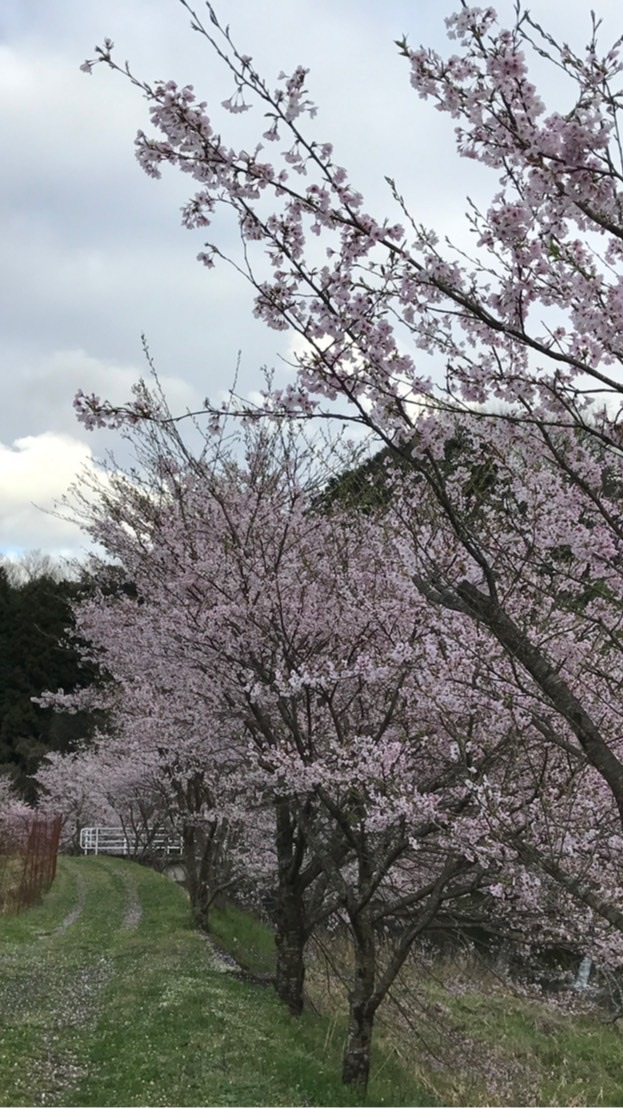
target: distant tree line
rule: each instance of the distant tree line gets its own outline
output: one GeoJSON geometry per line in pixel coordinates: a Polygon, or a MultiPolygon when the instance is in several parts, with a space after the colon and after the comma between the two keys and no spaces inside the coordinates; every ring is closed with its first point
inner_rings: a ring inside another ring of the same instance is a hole
{"type": "Polygon", "coordinates": [[[86,579],[77,580],[45,554],[32,553],[15,563],[7,559],[0,565],[0,774],[6,775],[27,801],[36,802],[37,792],[33,778],[44,756],[51,751],[70,752],[93,733],[96,716],[86,711],[60,713],[33,703],[33,698],[50,688],[72,691],[91,683],[95,676],[95,668],[82,657],[79,644],[69,640],[74,623],[71,604],[86,593],[86,579]]]}

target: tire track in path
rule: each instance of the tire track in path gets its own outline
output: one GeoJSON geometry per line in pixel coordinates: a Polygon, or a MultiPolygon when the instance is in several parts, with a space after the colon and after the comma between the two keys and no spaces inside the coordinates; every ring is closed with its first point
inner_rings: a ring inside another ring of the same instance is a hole
{"type": "Polygon", "coordinates": [[[77,883],[78,899],[74,906],[52,933],[57,934],[63,933],[77,921],[83,913],[86,901],[87,890],[87,886],[82,874],[76,873],[77,883]]]}
{"type": "Polygon", "coordinates": [[[7,950],[2,966],[4,981],[0,990],[0,1041],[9,1049],[12,1041],[18,1053],[20,1043],[27,1040],[29,1059],[22,1072],[13,1075],[14,1088],[9,1092],[0,1086],[0,1104],[62,1105],[72,1103],[71,1090],[89,1073],[79,1044],[84,1030],[96,1025],[106,987],[116,972],[110,948],[116,931],[127,925],[138,926],[141,906],[136,888],[104,864],[89,867],[88,881],[79,869],[82,859],[63,859],[64,868],[74,870],[77,900],[57,926],[42,934],[34,933],[30,942],[16,944],[7,950]],[[108,907],[107,928],[103,931],[97,930],[98,910],[103,902],[108,907]]]}
{"type": "MultiPolygon", "coordinates": [[[[135,876],[129,869],[122,874],[126,892],[126,905],[121,925],[121,929],[125,931],[134,930],[139,926],[143,916],[143,907],[139,895],[135,876]]],[[[128,866],[132,865],[136,867],[136,863],[128,863],[128,866]]]]}

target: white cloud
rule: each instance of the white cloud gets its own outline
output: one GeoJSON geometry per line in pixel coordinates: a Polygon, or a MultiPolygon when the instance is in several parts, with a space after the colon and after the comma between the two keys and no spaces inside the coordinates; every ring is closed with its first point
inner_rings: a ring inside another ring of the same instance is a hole
{"type": "Polygon", "coordinates": [[[26,549],[42,548],[59,553],[76,552],[86,544],[76,525],[50,514],[71,485],[85,468],[94,470],[91,452],[87,445],[66,435],[47,432],[41,435],[21,437],[10,444],[0,444],[0,551],[7,553],[26,549]]]}

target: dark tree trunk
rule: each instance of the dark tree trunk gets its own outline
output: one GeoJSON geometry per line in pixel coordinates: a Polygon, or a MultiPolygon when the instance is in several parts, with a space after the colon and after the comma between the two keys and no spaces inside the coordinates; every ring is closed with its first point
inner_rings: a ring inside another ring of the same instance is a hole
{"type": "Polygon", "coordinates": [[[342,1080],[344,1084],[356,1085],[364,1094],[368,1084],[374,1019],[377,1006],[375,995],[376,963],[376,935],[368,912],[365,908],[363,913],[353,922],[354,956],[354,984],[349,997],[349,1022],[347,1039],[342,1062],[342,1080]]]}
{"type": "Polygon", "coordinates": [[[365,1002],[358,1003],[351,996],[347,1045],[344,1051],[342,1065],[342,1080],[344,1084],[358,1086],[362,1092],[366,1091],[369,1078],[374,1012],[369,1012],[365,1002]]]}
{"type": "Polygon", "coordinates": [[[212,898],[209,888],[201,883],[197,883],[196,887],[191,891],[189,888],[191,908],[193,921],[198,928],[204,932],[208,932],[210,928],[210,909],[212,902],[212,898]]]}
{"type": "Polygon", "coordinates": [[[277,900],[275,915],[277,958],[275,988],[278,996],[293,1016],[300,1016],[303,1010],[304,1000],[303,992],[305,973],[304,952],[307,939],[306,914],[303,890],[299,878],[304,855],[300,829],[294,819],[287,801],[281,800],[276,804],[278,881],[277,900]]]}
{"type": "Polygon", "coordinates": [[[209,915],[213,897],[212,882],[213,858],[212,858],[215,828],[211,826],[207,828],[187,823],[183,829],[182,837],[183,845],[183,858],[192,916],[195,923],[200,929],[207,932],[209,928],[209,915]]]}
{"type": "Polygon", "coordinates": [[[292,1015],[297,1016],[302,1014],[304,999],[303,995],[305,972],[304,953],[307,937],[304,924],[304,912],[296,894],[290,895],[287,893],[281,898],[277,911],[277,930],[276,935],[277,957],[275,987],[279,999],[285,1004],[292,1015]]]}

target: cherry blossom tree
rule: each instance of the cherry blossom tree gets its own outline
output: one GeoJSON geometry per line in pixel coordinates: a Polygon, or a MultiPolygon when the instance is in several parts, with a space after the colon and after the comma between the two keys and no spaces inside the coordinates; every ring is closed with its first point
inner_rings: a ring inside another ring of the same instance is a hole
{"type": "Polygon", "coordinates": [[[63,818],[62,840],[65,846],[77,853],[80,848],[80,833],[83,827],[93,825],[118,827],[125,837],[129,856],[141,859],[148,858],[156,834],[174,834],[172,800],[166,787],[165,765],[155,749],[150,751],[146,743],[131,750],[122,736],[99,735],[96,742],[77,752],[65,755],[54,752],[47,756],[35,779],[42,789],[38,809],[62,814],[63,818]]]}
{"type": "Polygon", "coordinates": [[[87,754],[75,752],[65,754],[49,752],[37,773],[37,782],[41,789],[38,807],[43,811],[61,815],[63,819],[60,842],[64,849],[77,853],[80,847],[80,833],[83,827],[90,825],[117,823],[117,818],[105,801],[99,788],[100,776],[98,771],[91,772],[92,751],[87,754]]]}
{"type": "MultiPolygon", "coordinates": [[[[207,24],[182,0],[194,27],[227,68],[235,90],[223,105],[232,113],[259,111],[258,144],[251,149],[228,145],[192,89],[167,82],[148,84],[117,63],[108,39],[95,58],[130,79],[147,100],[154,136],[137,135],[136,157],[149,176],[158,177],[164,165],[175,166],[197,185],[182,215],[189,230],[209,228],[216,207],[228,208],[240,230],[244,251],[230,259],[256,290],[255,314],[275,330],[290,330],[302,339],[295,384],[266,398],[265,411],[279,417],[330,416],[335,399],[348,401],[348,417],[371,429],[402,466],[411,485],[398,502],[408,537],[400,556],[423,598],[460,618],[465,638],[475,624],[501,649],[514,672],[517,688],[531,701],[524,721],[548,758],[564,750],[594,790],[596,773],[623,819],[623,753],[620,746],[621,478],[620,430],[622,159],[619,135],[621,43],[600,51],[597,22],[584,52],[557,42],[520,9],[511,28],[499,28],[494,10],[463,5],[446,23],[457,52],[448,56],[399,41],[415,92],[456,121],[457,154],[490,167],[497,191],[484,213],[472,205],[468,217],[476,241],[470,257],[413,219],[397,183],[388,183],[396,216],[377,218],[365,210],[363,197],[334,157],[332,145],[312,137],[308,122],[315,112],[302,66],[272,89],[222,26],[209,3],[207,24]],[[529,75],[530,53],[550,64],[560,78],[560,106],[548,113],[529,75]]],[[[579,880],[567,857],[547,860],[551,875],[587,904],[618,914],[619,887],[579,880]]],[[[140,390],[124,410],[79,394],[76,407],[87,425],[160,418],[140,390]]],[[[219,242],[209,242],[198,257],[209,268],[224,261],[219,242]]]]}
{"type": "MultiPolygon", "coordinates": [[[[343,1079],[366,1085],[375,1015],[417,936],[449,915],[456,925],[487,922],[514,936],[538,924],[544,940],[577,943],[590,911],[602,916],[593,942],[613,952],[608,930],[620,911],[609,890],[618,847],[609,794],[589,793],[603,806],[604,826],[599,835],[577,800],[586,798],[586,762],[564,737],[541,757],[546,714],[486,629],[430,601],[413,577],[423,551],[452,565],[462,555],[430,518],[426,542],[412,484],[396,482],[388,509],[366,515],[325,500],[326,472],[310,484],[309,453],[298,448],[294,433],[256,422],[232,444],[208,437],[201,457],[190,455],[164,412],[162,421],[140,423],[134,431],[143,476],[110,472],[96,499],[83,498],[83,523],[118,565],[97,570],[100,586],[76,610],[76,632],[112,680],[104,689],[82,691],[68,703],[81,708],[95,696],[108,714],[115,737],[91,759],[91,779],[117,811],[147,783],[147,796],[165,795],[165,812],[184,828],[193,905],[198,923],[208,925],[210,904],[225,875],[276,888],[277,992],[294,1015],[302,1010],[306,943],[315,927],[337,914],[352,937],[354,961],[343,1079]],[[558,860],[572,845],[575,862],[566,868],[567,898],[551,896],[558,860]],[[585,914],[558,914],[586,879],[590,885],[585,914]],[[598,864],[604,890],[602,911],[594,870],[598,864]]],[[[66,708],[68,699],[58,693],[49,699],[66,708]]],[[[152,411],[158,401],[142,390],[152,411]]]]}
{"type": "Polygon", "coordinates": [[[13,787],[8,775],[0,775],[0,835],[8,832],[14,824],[32,817],[33,809],[23,801],[13,787]]]}
{"type": "MultiPolygon", "coordinates": [[[[280,889],[277,908],[279,945],[277,988],[293,1010],[302,1006],[303,965],[302,952],[310,928],[304,896],[322,875],[317,863],[308,868],[309,856],[285,799],[273,800],[275,828],[266,827],[264,785],[247,769],[249,736],[254,733],[259,752],[265,741],[261,733],[276,726],[253,702],[252,685],[268,680],[264,667],[274,665],[274,643],[260,639],[272,612],[268,594],[264,613],[259,609],[256,593],[270,569],[270,557],[280,558],[280,542],[292,545],[288,530],[303,521],[300,493],[283,511],[283,535],[270,531],[269,514],[279,500],[279,475],[261,471],[269,445],[265,443],[246,473],[216,446],[210,462],[193,460],[177,440],[182,459],[163,453],[158,438],[142,442],[144,464],[152,482],[148,488],[116,475],[102,495],[96,511],[91,500],[84,504],[89,529],[122,566],[131,588],[110,590],[105,585],[77,614],[82,635],[93,644],[115,681],[107,691],[114,709],[114,725],[129,751],[143,749],[149,741],[160,756],[179,806],[187,811],[183,823],[185,839],[204,842],[198,856],[185,858],[197,920],[206,927],[216,885],[211,876],[216,853],[223,854],[223,832],[236,828],[225,855],[239,857],[238,884],[245,860],[256,886],[275,881],[280,889]],[[249,576],[257,581],[249,594],[249,576]]],[[[288,471],[283,469],[281,494],[287,486],[288,471]]],[[[323,905],[320,889],[316,911],[323,905]]]]}
{"type": "Polygon", "coordinates": [[[160,637],[142,616],[144,598],[139,605],[134,584],[128,590],[118,589],[119,567],[113,569],[114,587],[109,586],[110,566],[98,566],[93,596],[76,607],[82,630],[91,637],[85,651],[105,662],[111,679],[104,687],[65,694],[62,690],[45,695],[44,702],[61,710],[78,710],[88,703],[106,711],[109,733],[100,735],[96,744],[66,759],[49,757],[37,778],[44,794],[43,805],[63,813],[73,829],[73,841],[76,845],[81,827],[92,822],[112,823],[124,832],[134,855],[148,857],[155,837],[160,834],[178,835],[182,840],[182,852],[193,917],[199,926],[207,928],[211,903],[230,880],[223,862],[223,849],[232,828],[226,814],[226,795],[215,795],[218,774],[230,773],[234,764],[233,753],[220,744],[215,726],[206,734],[206,700],[180,678],[180,669],[162,636],[166,613],[158,612],[160,637]]]}

